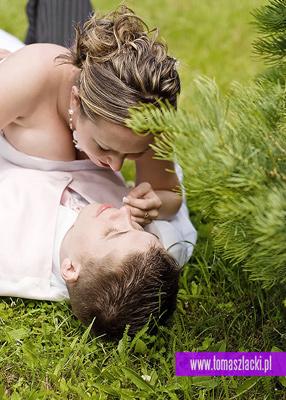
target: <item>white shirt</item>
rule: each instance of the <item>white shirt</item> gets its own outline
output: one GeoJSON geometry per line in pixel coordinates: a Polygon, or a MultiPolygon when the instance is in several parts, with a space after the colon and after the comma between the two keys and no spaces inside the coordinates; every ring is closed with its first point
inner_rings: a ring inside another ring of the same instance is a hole
{"type": "Polygon", "coordinates": [[[78,215],[78,213],[71,209],[60,204],[58,211],[56,226],[56,230],[55,234],[53,252],[53,259],[51,279],[50,280],[51,286],[58,287],[63,293],[64,297],[69,298],[69,297],[65,281],[64,280],[61,275],[60,268],[60,251],[62,242],[65,236],[74,223],[78,215]]]}
{"type": "Polygon", "coordinates": [[[65,236],[69,230],[74,224],[80,210],[85,206],[89,204],[80,194],[76,192],[69,188],[66,188],[62,196],[61,203],[58,210],[56,225],[56,229],[54,241],[53,252],[53,261],[51,279],[51,286],[57,287],[66,292],[64,296],[68,297],[68,293],[65,282],[61,275],[60,251],[62,242],[65,236]]]}

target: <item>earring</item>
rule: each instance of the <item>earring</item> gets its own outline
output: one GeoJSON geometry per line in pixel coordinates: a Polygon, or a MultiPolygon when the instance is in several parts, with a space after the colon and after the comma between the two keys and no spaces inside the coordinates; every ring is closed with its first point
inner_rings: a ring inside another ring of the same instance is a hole
{"type": "Polygon", "coordinates": [[[75,146],[75,148],[81,151],[81,150],[78,144],[78,135],[76,131],[77,130],[73,130],[73,124],[72,117],[74,113],[74,109],[73,111],[70,107],[70,109],[68,109],[69,119],[69,126],[72,131],[73,137],[73,142],[75,146]]]}
{"type": "Polygon", "coordinates": [[[72,118],[74,111],[70,108],[68,109],[69,119],[69,126],[72,131],[73,129],[72,122],[72,118]]]}
{"type": "Polygon", "coordinates": [[[79,150],[80,152],[81,150],[81,149],[78,144],[78,135],[76,130],[74,130],[73,133],[73,142],[75,146],[75,148],[79,150]]]}

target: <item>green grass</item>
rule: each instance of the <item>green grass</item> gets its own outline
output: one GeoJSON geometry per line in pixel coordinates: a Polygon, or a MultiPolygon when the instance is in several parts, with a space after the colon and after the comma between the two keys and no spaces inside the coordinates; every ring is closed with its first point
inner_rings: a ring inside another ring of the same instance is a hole
{"type": "MultiPolygon", "coordinates": [[[[101,338],[92,338],[72,315],[67,304],[4,298],[0,303],[0,399],[26,400],[53,399],[150,399],[225,400],[235,398],[248,400],[285,399],[286,378],[182,378],[174,376],[174,355],[176,351],[214,351],[218,350],[237,351],[269,351],[273,349],[285,349],[285,309],[283,305],[284,291],[264,292],[258,284],[249,281],[247,275],[231,265],[227,265],[213,254],[208,226],[194,217],[194,221],[200,232],[200,240],[190,264],[185,267],[181,277],[177,310],[168,327],[161,327],[156,336],[151,336],[142,331],[132,341],[126,334],[118,344],[108,343],[101,338]],[[151,381],[147,384],[141,376],[150,375],[151,381]]],[[[181,104],[186,108],[194,107],[192,96],[192,80],[197,73],[215,77],[218,82],[226,91],[231,80],[246,82],[263,68],[251,55],[251,43],[255,35],[250,23],[250,10],[266,2],[259,0],[248,1],[210,0],[179,0],[133,1],[127,3],[148,21],[149,26],[159,26],[163,38],[168,42],[171,54],[181,61],[182,85],[182,95],[181,104]]],[[[25,34],[24,0],[0,0],[0,26],[23,39],[25,34]]],[[[117,1],[96,0],[96,9],[107,11],[117,5],[117,1]]]]}
{"type": "MultiPolygon", "coordinates": [[[[241,1],[217,0],[145,0],[140,2],[133,0],[125,2],[139,14],[148,23],[149,27],[159,27],[161,36],[168,44],[171,55],[180,60],[180,71],[182,79],[182,92],[181,103],[189,108],[192,90],[192,78],[198,74],[204,74],[210,77],[214,77],[222,87],[227,88],[230,81],[235,80],[245,82],[262,69],[261,65],[251,54],[251,44],[256,34],[251,24],[252,18],[250,12],[266,2],[262,0],[245,0],[241,1]]],[[[27,25],[24,12],[25,0],[0,0],[0,28],[7,30],[23,40],[25,36],[27,25]]],[[[94,8],[101,12],[106,12],[116,7],[120,2],[116,0],[93,0],[94,8]]]]}
{"type": "Polygon", "coordinates": [[[240,399],[284,399],[285,380],[277,378],[175,378],[173,368],[175,351],[216,351],[226,349],[230,351],[251,351],[271,350],[274,346],[285,349],[285,323],[281,321],[281,296],[277,293],[264,293],[259,286],[249,282],[245,274],[226,266],[218,259],[197,253],[196,262],[185,267],[181,280],[177,311],[168,328],[161,328],[156,336],[150,336],[143,332],[139,333],[135,339],[130,340],[127,335],[117,344],[107,343],[101,339],[91,338],[71,315],[66,303],[39,302],[17,299],[3,299],[0,309],[1,326],[0,341],[1,377],[0,398],[4,400],[9,398],[14,399],[141,399],[229,399],[241,393],[240,399]],[[148,386],[141,375],[151,376],[151,381],[148,386]],[[274,386],[277,390],[274,398],[274,386]]]}

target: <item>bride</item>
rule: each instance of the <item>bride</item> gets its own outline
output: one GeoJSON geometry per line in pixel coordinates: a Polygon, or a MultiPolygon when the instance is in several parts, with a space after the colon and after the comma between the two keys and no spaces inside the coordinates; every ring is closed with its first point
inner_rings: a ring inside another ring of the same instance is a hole
{"type": "Polygon", "coordinates": [[[175,59],[167,55],[166,46],[156,39],[156,31],[150,32],[143,21],[125,6],[120,6],[117,10],[101,18],[92,15],[82,28],[76,27],[76,40],[71,49],[52,44],[33,44],[24,47],[6,57],[0,65],[0,128],[5,139],[19,151],[29,155],[57,161],[70,161],[88,158],[99,167],[120,171],[125,159],[135,160],[136,169],[136,186],[124,200],[131,212],[133,220],[142,225],[146,225],[155,219],[171,219],[178,211],[182,203],[181,196],[173,190],[179,187],[179,181],[176,173],[168,172],[174,169],[174,163],[167,161],[154,159],[154,153],[150,146],[154,140],[152,134],[138,135],[126,126],[126,120],[129,115],[129,109],[141,103],[151,103],[159,106],[157,100],[167,101],[176,108],[180,84],[175,59]]]}

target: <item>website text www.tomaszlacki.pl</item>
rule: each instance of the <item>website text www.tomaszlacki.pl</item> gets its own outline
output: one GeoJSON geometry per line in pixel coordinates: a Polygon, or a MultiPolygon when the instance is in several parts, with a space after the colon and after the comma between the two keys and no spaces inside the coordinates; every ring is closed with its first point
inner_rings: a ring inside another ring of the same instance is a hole
{"type": "Polygon", "coordinates": [[[286,376],[286,352],[176,352],[176,375],[179,376],[286,376]]]}

